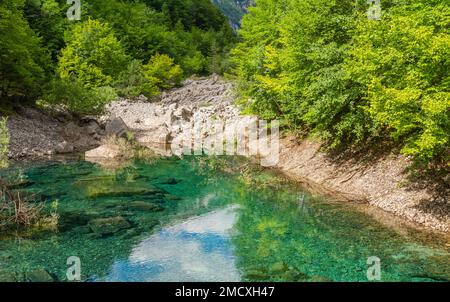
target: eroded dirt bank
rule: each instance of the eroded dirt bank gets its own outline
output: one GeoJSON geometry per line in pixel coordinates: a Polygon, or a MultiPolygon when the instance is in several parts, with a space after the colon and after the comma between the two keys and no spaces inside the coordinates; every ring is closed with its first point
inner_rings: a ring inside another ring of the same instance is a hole
{"type": "Polygon", "coordinates": [[[450,231],[450,189],[447,183],[423,180],[414,182],[409,180],[407,169],[410,163],[404,156],[392,154],[374,158],[367,156],[346,156],[341,158],[322,152],[320,143],[306,139],[300,141],[294,137],[287,137],[282,139],[280,161],[277,167],[290,176],[301,181],[305,181],[313,185],[319,186],[341,195],[345,199],[360,202],[365,202],[401,217],[427,227],[446,232],[450,231]]]}

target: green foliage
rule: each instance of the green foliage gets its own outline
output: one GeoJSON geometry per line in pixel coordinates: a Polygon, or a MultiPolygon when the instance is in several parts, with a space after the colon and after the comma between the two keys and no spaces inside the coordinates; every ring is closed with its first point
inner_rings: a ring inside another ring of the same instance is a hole
{"type": "Polygon", "coordinates": [[[131,98],[136,97],[142,94],[150,98],[159,94],[159,90],[157,86],[152,83],[145,77],[143,64],[138,60],[133,60],[129,65],[126,70],[121,73],[118,80],[115,85],[116,89],[117,88],[119,96],[131,98]]]}
{"type": "Polygon", "coordinates": [[[1,58],[0,63],[0,98],[21,97],[25,96],[32,98],[40,93],[40,87],[44,80],[44,71],[42,66],[45,66],[49,57],[46,52],[41,46],[41,40],[29,26],[23,15],[24,0],[4,0],[0,2],[0,54],[1,58]]]}
{"type": "Polygon", "coordinates": [[[145,0],[145,2],[155,9],[162,12],[168,16],[170,23],[174,25],[180,21],[184,28],[190,29],[196,27],[204,30],[208,30],[212,29],[217,31],[221,29],[223,25],[227,21],[223,14],[212,4],[210,0],[145,0]]]}
{"type": "MultiPolygon", "coordinates": [[[[24,15],[33,31],[37,33],[43,40],[46,48],[51,55],[53,63],[57,61],[57,55],[60,49],[64,47],[64,33],[67,29],[70,23],[66,17],[66,13],[68,6],[65,1],[55,0],[25,0],[24,15]]],[[[50,72],[54,71],[53,65],[49,64],[43,67],[50,72]]]]}
{"type": "Polygon", "coordinates": [[[130,59],[109,25],[96,20],[88,19],[90,20],[75,25],[65,38],[67,46],[61,52],[57,70],[60,77],[64,80],[74,78],[86,88],[99,87],[111,85],[115,77],[122,71],[123,66],[127,66],[130,59]]]}
{"type": "Polygon", "coordinates": [[[257,0],[256,4],[244,18],[240,35],[242,40],[233,51],[233,59],[242,97],[241,102],[248,111],[255,113],[266,119],[280,119],[283,125],[290,128],[304,128],[328,141],[331,147],[363,143],[388,133],[401,146],[404,153],[426,161],[448,156],[450,136],[450,113],[449,44],[450,5],[441,0],[412,1],[408,0],[382,1],[383,15],[380,21],[368,19],[366,15],[367,6],[356,4],[353,0],[332,1],[324,0],[257,0]]]}
{"type": "Polygon", "coordinates": [[[175,64],[173,59],[166,55],[157,54],[152,57],[147,64],[143,65],[139,60],[133,60],[125,71],[121,73],[115,87],[117,88],[119,95],[127,97],[135,97],[142,94],[150,98],[159,94],[160,90],[164,89],[168,89],[178,85],[182,79],[183,75],[183,72],[179,65],[175,64]]]}
{"type": "Polygon", "coordinates": [[[67,79],[56,79],[52,80],[42,101],[41,105],[62,105],[71,112],[78,114],[96,114],[101,113],[105,105],[116,98],[117,98],[117,94],[115,90],[109,86],[101,87],[95,87],[87,90],[82,83],[78,82],[76,78],[69,78],[67,79]]]}
{"type": "Polygon", "coordinates": [[[6,167],[8,158],[7,153],[8,153],[9,137],[7,126],[7,119],[5,118],[0,118],[0,168],[6,167]]]}
{"type": "Polygon", "coordinates": [[[182,78],[183,73],[180,66],[174,64],[173,59],[166,55],[158,55],[153,56],[147,64],[143,66],[144,70],[144,75],[147,80],[153,85],[161,89],[168,89],[175,86],[179,84],[182,78]]]}
{"type": "Polygon", "coordinates": [[[205,74],[224,70],[223,60],[236,38],[226,19],[209,0],[175,0],[169,1],[135,0],[131,1],[111,0],[82,0],[81,21],[68,21],[66,13],[70,5],[64,0],[5,0],[0,2],[0,50],[2,58],[0,62],[0,99],[13,99],[8,103],[20,102],[26,98],[33,101],[38,99],[47,104],[61,104],[73,111],[81,113],[98,112],[100,105],[113,96],[112,89],[116,89],[120,95],[133,97],[142,94],[150,97],[158,94],[160,89],[170,88],[180,82],[181,78],[195,74],[205,74]],[[72,101],[69,94],[64,92],[64,88],[74,93],[72,101]],[[144,66],[151,59],[155,61],[144,66]]]}
{"type": "Polygon", "coordinates": [[[87,0],[84,5],[86,14],[92,18],[110,24],[130,55],[134,58],[143,61],[158,52],[160,48],[166,46],[165,44],[170,42],[167,33],[169,29],[165,22],[165,16],[162,14],[150,8],[143,3],[138,1],[134,2],[128,2],[113,0],[87,0]]]}
{"type": "Polygon", "coordinates": [[[86,12],[89,16],[110,24],[120,38],[129,53],[136,59],[146,62],[151,57],[157,54],[167,54],[185,71],[185,75],[198,74],[205,74],[210,71],[209,58],[213,44],[220,45],[221,49],[219,56],[224,56],[228,52],[235,37],[224,16],[207,0],[185,0],[157,1],[151,0],[143,1],[123,2],[115,0],[88,0],[86,12]]]}
{"type": "Polygon", "coordinates": [[[403,142],[403,152],[428,161],[438,155],[448,152],[450,139],[450,5],[437,1],[432,6],[425,1],[422,3],[403,1],[407,4],[395,6],[385,13],[382,22],[372,22],[363,18],[359,18],[354,34],[353,42],[345,68],[356,82],[365,88],[364,95],[368,102],[367,110],[379,128],[386,129],[396,141],[403,142]]]}

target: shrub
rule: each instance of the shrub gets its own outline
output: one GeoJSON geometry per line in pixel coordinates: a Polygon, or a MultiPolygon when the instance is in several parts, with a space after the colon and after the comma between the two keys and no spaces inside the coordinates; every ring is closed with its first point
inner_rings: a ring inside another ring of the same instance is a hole
{"type": "Polygon", "coordinates": [[[189,75],[192,74],[200,74],[204,72],[207,68],[208,67],[208,63],[207,58],[206,58],[198,51],[196,51],[182,58],[180,63],[182,67],[184,72],[189,75]]]}
{"type": "Polygon", "coordinates": [[[175,86],[179,84],[181,80],[183,75],[183,71],[179,65],[175,65],[173,59],[166,55],[162,54],[163,55],[158,54],[153,56],[145,66],[144,64],[144,75],[147,80],[153,85],[161,89],[168,89],[175,86]]]}
{"type": "Polygon", "coordinates": [[[49,214],[43,212],[44,204],[33,202],[30,197],[26,198],[18,191],[10,189],[11,183],[10,183],[0,178],[0,231],[8,231],[14,229],[27,229],[33,227],[40,229],[51,230],[55,230],[58,224],[59,216],[57,213],[57,201],[54,201],[51,205],[51,210],[49,214]]]}
{"type": "Polygon", "coordinates": [[[142,63],[138,60],[133,60],[129,65],[126,70],[121,73],[118,80],[115,85],[117,89],[120,96],[132,98],[132,97],[136,97],[142,94],[149,98],[159,94],[159,89],[144,76],[144,69],[142,63]]]}
{"type": "Polygon", "coordinates": [[[67,109],[73,113],[80,114],[98,114],[102,112],[106,104],[118,97],[117,94],[113,88],[108,86],[102,87],[97,87],[89,89],[86,88],[75,79],[54,79],[50,84],[42,101],[45,103],[62,105],[67,109]]]}

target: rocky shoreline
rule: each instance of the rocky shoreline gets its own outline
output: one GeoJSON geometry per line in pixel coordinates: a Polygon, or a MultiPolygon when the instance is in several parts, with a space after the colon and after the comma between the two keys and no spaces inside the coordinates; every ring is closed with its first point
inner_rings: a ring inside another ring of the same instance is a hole
{"type": "Polygon", "coordinates": [[[51,156],[59,154],[67,154],[86,151],[99,146],[101,138],[105,135],[104,128],[97,121],[94,117],[86,117],[79,119],[65,113],[50,115],[34,108],[17,107],[16,109],[17,113],[10,116],[7,124],[10,135],[10,141],[8,157],[14,160],[18,160],[24,158],[37,158],[45,156],[51,156]]]}
{"type": "MultiPolygon", "coordinates": [[[[233,84],[214,77],[187,80],[182,87],[163,93],[160,100],[152,103],[143,98],[135,100],[120,99],[107,106],[105,116],[94,118],[87,118],[80,120],[51,118],[43,114],[32,111],[10,118],[8,125],[11,135],[10,158],[17,158],[94,150],[87,153],[87,158],[99,156],[114,157],[118,152],[105,152],[105,146],[95,149],[101,145],[102,138],[107,135],[131,132],[140,144],[159,150],[161,154],[170,155],[171,151],[166,146],[178,138],[187,136],[193,121],[205,125],[219,118],[227,123],[238,123],[256,118],[241,115],[238,108],[234,105],[233,84]]],[[[312,189],[316,188],[347,200],[367,203],[427,228],[445,232],[450,231],[450,191],[446,185],[422,186],[409,182],[405,171],[410,163],[407,158],[399,155],[390,155],[374,158],[367,162],[367,158],[349,157],[345,159],[335,158],[321,151],[321,144],[308,139],[300,140],[288,135],[280,140],[280,159],[276,168],[312,189]]],[[[200,135],[207,138],[209,134],[207,130],[200,135]]]]}

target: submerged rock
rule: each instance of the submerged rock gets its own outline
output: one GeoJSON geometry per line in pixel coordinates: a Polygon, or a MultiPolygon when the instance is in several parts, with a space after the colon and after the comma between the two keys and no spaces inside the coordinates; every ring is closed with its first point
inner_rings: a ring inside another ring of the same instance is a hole
{"type": "Polygon", "coordinates": [[[0,271],[0,282],[14,282],[18,281],[15,274],[16,273],[4,271],[0,271]]]}
{"type": "Polygon", "coordinates": [[[133,229],[129,229],[124,232],[120,237],[123,239],[130,239],[140,235],[143,232],[139,229],[135,228],[133,229]]]}
{"type": "Polygon", "coordinates": [[[121,230],[130,228],[132,227],[130,223],[124,218],[120,216],[116,216],[118,217],[94,219],[88,223],[90,224],[88,224],[90,228],[94,233],[102,236],[109,235],[113,234],[121,230]]]}
{"type": "Polygon", "coordinates": [[[161,184],[175,185],[181,182],[183,180],[179,180],[175,178],[165,178],[161,180],[160,183],[161,184]]]}
{"type": "Polygon", "coordinates": [[[55,276],[49,273],[47,270],[43,269],[37,269],[26,274],[26,280],[30,282],[53,282],[57,281],[55,276]]]}
{"type": "Polygon", "coordinates": [[[312,276],[307,280],[310,282],[332,282],[334,281],[326,277],[317,275],[314,275],[312,276]]]}
{"type": "Polygon", "coordinates": [[[164,197],[166,200],[173,201],[178,201],[183,199],[181,197],[169,194],[165,194],[164,197]]]}
{"type": "Polygon", "coordinates": [[[79,226],[72,229],[73,232],[80,234],[87,234],[91,233],[91,228],[89,226],[85,225],[86,226],[79,226]]]}
{"type": "Polygon", "coordinates": [[[152,229],[161,222],[156,219],[148,217],[139,217],[141,218],[137,218],[137,219],[135,222],[139,224],[144,230],[148,231],[152,229]]]}
{"type": "Polygon", "coordinates": [[[268,273],[265,270],[261,269],[248,269],[244,276],[246,280],[247,279],[248,279],[252,281],[254,280],[257,281],[266,281],[270,279],[270,277],[268,273]]]}
{"type": "Polygon", "coordinates": [[[33,185],[36,183],[34,181],[26,180],[20,180],[20,181],[7,185],[7,188],[13,190],[19,189],[23,189],[33,185]]]}
{"type": "Polygon", "coordinates": [[[309,276],[303,273],[292,267],[288,267],[287,263],[281,262],[276,262],[267,269],[263,268],[256,268],[248,269],[244,275],[245,279],[252,281],[267,281],[272,280],[288,282],[292,282],[305,281],[309,279],[309,276]]]}
{"type": "Polygon", "coordinates": [[[134,202],[130,202],[122,207],[128,210],[143,211],[155,212],[162,211],[165,209],[159,205],[152,203],[141,201],[132,201],[134,202]]]}
{"type": "Polygon", "coordinates": [[[284,281],[291,282],[306,281],[309,277],[308,275],[301,272],[295,269],[290,269],[279,276],[284,281]]]}
{"type": "MultiPolygon", "coordinates": [[[[66,231],[74,229],[85,226],[87,225],[89,221],[94,220],[92,219],[100,218],[99,215],[96,215],[79,211],[75,211],[73,212],[64,212],[60,213],[59,224],[59,230],[62,231],[66,231]]],[[[82,229],[78,229],[79,232],[83,231],[82,229]]]]}
{"type": "Polygon", "coordinates": [[[274,274],[283,273],[289,270],[288,266],[283,262],[277,262],[270,266],[270,272],[274,274]]]}
{"type": "Polygon", "coordinates": [[[131,197],[139,195],[153,195],[159,193],[164,193],[164,191],[160,189],[153,187],[140,188],[134,187],[123,187],[117,186],[113,187],[112,187],[98,188],[97,189],[87,193],[87,197],[91,198],[108,197],[131,197]]]}

